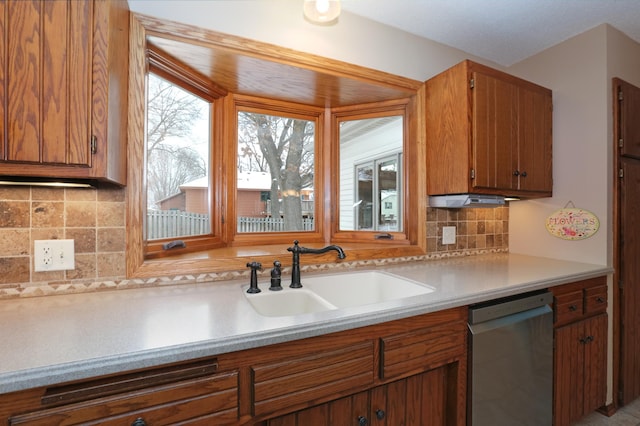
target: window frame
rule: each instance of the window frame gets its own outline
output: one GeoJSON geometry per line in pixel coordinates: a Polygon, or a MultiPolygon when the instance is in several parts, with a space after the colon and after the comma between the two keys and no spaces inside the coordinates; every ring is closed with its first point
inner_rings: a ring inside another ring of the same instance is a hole
{"type": "Polygon", "coordinates": [[[292,243],[294,239],[304,239],[304,241],[323,242],[324,216],[324,205],[320,201],[324,199],[324,189],[322,183],[324,179],[324,169],[316,166],[323,163],[325,158],[323,150],[325,143],[324,117],[325,109],[306,105],[234,94],[233,99],[233,112],[227,119],[231,143],[227,144],[226,164],[235,166],[227,168],[227,193],[231,198],[227,204],[226,217],[227,233],[230,237],[229,242],[230,246],[239,246],[292,243]],[[280,115],[313,121],[315,125],[314,160],[314,174],[315,178],[314,187],[315,229],[311,231],[259,233],[237,233],[237,216],[235,208],[237,193],[237,144],[238,114],[242,111],[273,115],[280,115]]]}
{"type": "MultiPolygon", "coordinates": [[[[358,175],[358,170],[369,165],[372,170],[372,195],[374,196],[372,200],[372,219],[373,229],[370,231],[365,231],[358,229],[359,225],[359,216],[354,210],[353,215],[353,221],[355,230],[362,232],[369,232],[386,233],[386,231],[378,229],[380,224],[376,219],[383,208],[382,201],[378,201],[380,180],[378,174],[380,162],[395,161],[397,168],[398,177],[396,177],[397,190],[402,196],[404,193],[401,176],[403,172],[402,163],[402,152],[398,151],[369,159],[365,161],[354,163],[353,167],[354,191],[354,204],[360,197],[358,175]]],[[[398,207],[402,212],[404,198],[399,196],[398,207]]],[[[402,220],[402,215],[398,217],[400,232],[404,232],[402,220]]],[[[385,204],[390,202],[384,201],[385,204]]]]}
{"type": "MultiPolygon", "coordinates": [[[[366,104],[333,109],[331,116],[333,131],[333,138],[336,142],[332,144],[332,167],[338,170],[340,166],[340,149],[339,134],[341,121],[356,120],[403,115],[403,136],[401,172],[402,210],[401,222],[403,226],[401,231],[388,231],[340,230],[339,214],[336,210],[336,219],[332,222],[331,242],[346,242],[350,241],[369,242],[375,241],[377,244],[400,245],[419,245],[418,235],[422,233],[420,224],[421,206],[426,210],[426,205],[417,196],[409,197],[409,193],[414,189],[422,186],[418,180],[423,172],[419,166],[425,163],[419,161],[421,154],[420,132],[418,132],[412,111],[416,106],[417,99],[401,99],[373,104],[366,104]]],[[[333,199],[339,200],[339,182],[335,181],[332,185],[332,193],[333,199]]],[[[416,189],[415,195],[420,193],[420,189],[416,189]]]]}
{"type": "MultiPolygon", "coordinates": [[[[199,89],[212,94],[215,104],[212,121],[223,125],[214,125],[212,136],[212,157],[222,160],[210,164],[221,173],[224,179],[214,180],[211,188],[213,197],[225,206],[225,216],[212,219],[212,229],[220,229],[220,239],[216,244],[206,241],[191,246],[196,252],[182,252],[161,253],[156,257],[145,256],[148,246],[142,236],[144,175],[141,167],[144,150],[144,118],[140,112],[145,110],[145,75],[150,66],[165,65],[160,61],[152,61],[152,55],[157,53],[151,43],[157,37],[173,40],[240,55],[250,55],[261,60],[296,67],[323,80],[324,86],[346,78],[349,84],[365,84],[371,95],[378,96],[386,91],[407,93],[407,98],[389,101],[381,100],[374,103],[379,108],[397,108],[398,103],[405,106],[405,133],[403,187],[405,191],[405,237],[392,240],[374,240],[372,235],[365,238],[357,233],[336,233],[337,219],[331,200],[335,198],[337,180],[328,169],[317,185],[325,191],[319,205],[325,218],[322,230],[318,229],[318,241],[312,241],[305,235],[304,244],[310,247],[321,247],[329,243],[340,243],[352,261],[422,255],[426,253],[426,174],[423,168],[417,167],[426,153],[424,121],[425,90],[424,83],[402,77],[300,52],[195,27],[156,19],[133,13],[131,21],[129,63],[129,111],[127,157],[128,161],[126,257],[126,277],[140,279],[164,276],[200,276],[212,273],[244,270],[247,262],[255,260],[266,266],[276,259],[281,260],[284,268],[289,267],[291,258],[285,249],[292,244],[292,235],[283,235],[280,243],[267,238],[249,245],[229,243],[231,235],[228,222],[229,196],[226,186],[230,176],[221,163],[229,154],[229,145],[222,142],[230,140],[231,127],[226,119],[234,109],[233,95],[187,67],[199,89]],[[409,192],[425,195],[406,199],[409,192]]],[[[334,113],[349,110],[352,115],[368,106],[363,104],[350,108],[326,106],[322,120],[325,131],[320,141],[324,164],[336,165],[335,127],[332,123],[334,113]]],[[[335,257],[330,253],[325,255],[302,257],[301,264],[335,262],[335,257]]],[[[317,92],[318,99],[331,96],[332,92],[317,92]]],[[[358,90],[345,93],[347,97],[360,93],[358,90]]]]}
{"type": "MultiPolygon", "coordinates": [[[[220,99],[227,95],[227,92],[207,82],[205,77],[177,62],[152,45],[146,49],[147,61],[147,67],[144,74],[145,94],[144,98],[145,124],[146,129],[146,118],[147,86],[148,74],[152,73],[165,80],[202,99],[209,104],[209,181],[208,196],[210,206],[220,203],[220,191],[215,189],[221,185],[220,177],[214,172],[218,167],[222,153],[220,149],[222,137],[218,127],[222,117],[220,103],[220,99]]],[[[187,242],[187,248],[178,250],[182,252],[194,252],[222,247],[226,245],[220,216],[211,215],[210,222],[210,233],[196,236],[184,236],[177,238],[170,238],[151,240],[146,240],[143,234],[144,250],[144,259],[151,259],[171,256],[174,252],[168,252],[162,247],[165,243],[179,239],[187,242]]],[[[143,192],[144,206],[146,206],[146,186],[143,192]]],[[[146,218],[143,214],[142,221],[144,229],[146,225],[146,218]]],[[[146,151],[146,130],[143,141],[146,151]]],[[[147,166],[143,166],[145,176],[147,166]]],[[[142,165],[146,165],[146,161],[143,161],[142,165]]],[[[146,207],[143,208],[146,213],[146,207]]]]}

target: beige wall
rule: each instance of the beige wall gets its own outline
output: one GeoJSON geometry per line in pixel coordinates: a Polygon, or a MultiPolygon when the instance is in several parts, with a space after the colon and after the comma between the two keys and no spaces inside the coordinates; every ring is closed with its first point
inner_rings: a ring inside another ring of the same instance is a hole
{"type": "Polygon", "coordinates": [[[510,214],[510,250],[514,252],[608,265],[612,263],[612,232],[613,140],[611,79],[617,76],[640,86],[640,45],[609,25],[601,25],[511,67],[508,71],[553,89],[553,156],[554,196],[548,199],[511,203],[510,214]],[[600,218],[599,232],[587,240],[567,241],[553,237],[545,231],[545,218],[554,211],[563,207],[570,201],[577,207],[589,210],[600,218]]]}
{"type": "Polygon", "coordinates": [[[553,90],[553,197],[540,200],[512,203],[510,246],[512,252],[523,253],[607,265],[607,241],[609,229],[607,196],[611,166],[606,162],[612,139],[607,133],[607,113],[610,100],[606,80],[606,26],[601,26],[566,41],[511,67],[510,72],[534,81],[553,90]],[[570,201],[575,207],[587,209],[597,215],[601,222],[599,231],[589,239],[574,241],[563,240],[546,233],[545,218],[554,211],[566,206],[570,201]]]}

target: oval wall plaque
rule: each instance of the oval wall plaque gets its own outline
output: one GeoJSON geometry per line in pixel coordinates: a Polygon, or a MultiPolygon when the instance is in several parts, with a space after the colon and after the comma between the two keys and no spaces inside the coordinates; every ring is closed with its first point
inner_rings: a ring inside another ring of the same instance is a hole
{"type": "Polygon", "coordinates": [[[592,213],[586,210],[577,208],[563,208],[556,211],[549,216],[546,221],[546,227],[549,233],[556,237],[568,240],[577,240],[589,238],[596,233],[599,228],[599,219],[592,213]]]}

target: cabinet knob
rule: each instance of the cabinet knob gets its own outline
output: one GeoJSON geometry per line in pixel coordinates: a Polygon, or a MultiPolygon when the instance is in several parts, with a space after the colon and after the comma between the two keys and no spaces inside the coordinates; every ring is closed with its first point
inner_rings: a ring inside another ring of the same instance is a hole
{"type": "Polygon", "coordinates": [[[383,420],[385,417],[385,411],[380,409],[377,409],[375,413],[378,420],[383,420]]]}
{"type": "Polygon", "coordinates": [[[131,425],[132,426],[147,426],[146,422],[141,418],[137,418],[131,425]]]}
{"type": "Polygon", "coordinates": [[[520,176],[523,177],[527,177],[527,173],[528,172],[524,171],[522,172],[521,172],[520,176]]]}
{"type": "Polygon", "coordinates": [[[366,417],[362,416],[358,416],[357,421],[359,426],[366,426],[368,425],[368,421],[366,417]]]}
{"type": "Polygon", "coordinates": [[[517,170],[516,169],[513,173],[514,176],[519,176],[520,174],[521,173],[517,170]]]}
{"type": "Polygon", "coordinates": [[[575,305],[570,305],[569,308],[570,312],[571,310],[572,312],[577,310],[577,306],[575,305]]]}
{"type": "Polygon", "coordinates": [[[605,299],[604,301],[604,298],[601,297],[597,297],[596,301],[599,303],[604,303],[605,299]]]}

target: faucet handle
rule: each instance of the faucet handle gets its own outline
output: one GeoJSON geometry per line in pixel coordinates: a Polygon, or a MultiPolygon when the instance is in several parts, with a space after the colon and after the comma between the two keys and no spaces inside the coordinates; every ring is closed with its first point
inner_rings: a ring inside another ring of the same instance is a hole
{"type": "Polygon", "coordinates": [[[273,267],[271,271],[271,285],[268,289],[272,291],[277,291],[282,290],[281,281],[281,262],[276,259],[273,263],[273,267]]]}
{"type": "Polygon", "coordinates": [[[257,271],[262,269],[261,263],[255,261],[253,262],[249,262],[245,265],[249,268],[251,268],[250,279],[250,286],[246,293],[252,294],[262,292],[258,287],[257,280],[257,271]]]}
{"type": "Polygon", "coordinates": [[[294,253],[300,253],[300,249],[299,242],[298,240],[294,240],[294,246],[292,247],[287,248],[287,251],[294,253]]]}

